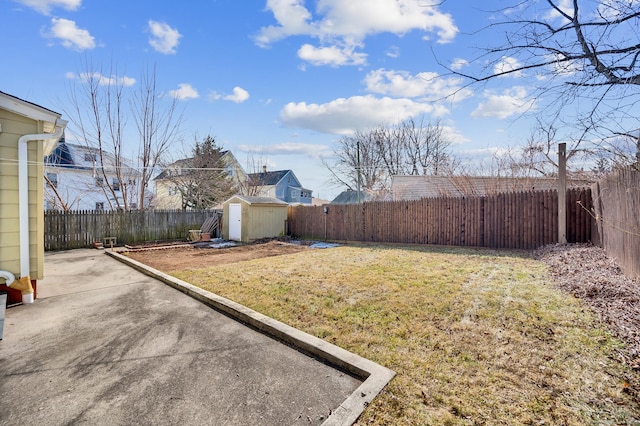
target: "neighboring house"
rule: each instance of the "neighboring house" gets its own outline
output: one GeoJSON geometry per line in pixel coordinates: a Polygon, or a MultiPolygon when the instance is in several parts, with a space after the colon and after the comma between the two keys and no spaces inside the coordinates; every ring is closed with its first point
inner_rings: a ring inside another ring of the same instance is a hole
{"type": "Polygon", "coordinates": [[[272,197],[291,204],[293,203],[308,204],[312,204],[312,191],[303,187],[302,186],[292,170],[268,171],[263,166],[263,171],[259,173],[248,174],[248,184],[251,188],[252,195],[266,197],[272,197]]]}
{"type": "Polygon", "coordinates": [[[12,281],[9,297],[9,301],[33,301],[35,297],[36,280],[43,278],[44,262],[44,169],[42,158],[49,154],[64,131],[67,122],[61,119],[61,114],[5,93],[0,92],[0,155],[2,162],[0,169],[0,242],[0,283],[12,281]],[[17,291],[16,299],[16,286],[22,291],[17,291]]]}
{"type": "MultiPolygon", "coordinates": [[[[111,210],[127,208],[133,210],[138,209],[141,173],[131,167],[129,161],[121,159],[120,173],[116,173],[116,159],[112,153],[103,151],[101,156],[99,148],[67,143],[63,135],[52,153],[45,157],[45,210],[111,210]]],[[[145,208],[150,201],[150,195],[145,195],[145,208]]]]}
{"type": "MultiPolygon", "coordinates": [[[[508,192],[543,190],[556,190],[558,186],[558,180],[554,178],[532,178],[473,176],[445,176],[414,175],[410,176],[392,176],[391,191],[394,200],[416,200],[424,198],[482,196],[508,192]]],[[[567,180],[567,188],[589,187],[592,182],[588,180],[567,180]]]]}
{"type": "Polygon", "coordinates": [[[331,201],[331,204],[355,204],[375,200],[375,197],[371,193],[366,191],[361,191],[347,190],[342,192],[331,201]]]}
{"type": "MultiPolygon", "coordinates": [[[[180,176],[189,176],[189,166],[193,158],[188,158],[176,161],[168,166],[154,179],[155,185],[155,208],[164,210],[179,209],[183,208],[183,203],[182,194],[177,185],[180,180],[180,176]]],[[[221,160],[226,166],[225,171],[239,189],[244,185],[247,179],[247,175],[243,168],[232,153],[228,150],[222,152],[221,160]]]]}

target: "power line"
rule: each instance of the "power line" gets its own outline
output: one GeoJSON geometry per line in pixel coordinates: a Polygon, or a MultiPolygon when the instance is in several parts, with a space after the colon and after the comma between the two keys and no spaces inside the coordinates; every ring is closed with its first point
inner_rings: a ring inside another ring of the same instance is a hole
{"type": "MultiPolygon", "coordinates": [[[[102,169],[109,169],[113,170],[120,169],[149,170],[163,169],[170,170],[173,168],[158,166],[152,167],[130,166],[126,165],[120,166],[102,166],[98,165],[92,166],[77,166],[69,167],[65,165],[54,164],[43,161],[27,161],[28,166],[29,165],[60,168],[72,170],[77,169],[85,170],[102,169]]],[[[220,167],[216,168],[208,167],[180,167],[179,170],[194,171],[224,171],[228,170],[228,167],[220,167]]],[[[0,157],[0,165],[4,166],[7,165],[17,165],[19,161],[14,159],[0,157]]]]}

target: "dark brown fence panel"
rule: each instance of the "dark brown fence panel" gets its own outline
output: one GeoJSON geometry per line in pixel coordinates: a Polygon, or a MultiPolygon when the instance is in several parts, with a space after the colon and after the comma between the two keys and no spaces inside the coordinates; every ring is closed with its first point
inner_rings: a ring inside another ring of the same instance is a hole
{"type": "MultiPolygon", "coordinates": [[[[329,205],[327,215],[321,207],[300,206],[290,207],[288,221],[292,235],[304,238],[318,239],[468,246],[480,246],[498,248],[534,249],[543,245],[557,242],[557,191],[534,191],[490,195],[485,197],[424,199],[415,201],[385,201],[346,205],[329,205]]],[[[589,215],[591,207],[591,191],[587,189],[572,189],[567,192],[567,221],[569,242],[587,242],[591,237],[592,222],[589,215]]]]}
{"type": "Polygon", "coordinates": [[[214,211],[162,211],[143,211],[120,212],[102,211],[44,212],[45,234],[45,250],[63,250],[90,247],[95,241],[102,241],[107,237],[116,237],[118,244],[133,244],[148,241],[173,240],[187,238],[189,229],[199,229],[207,218],[218,213],[214,211]]]}
{"type": "Polygon", "coordinates": [[[604,248],[606,252],[618,262],[627,276],[634,277],[640,276],[640,172],[632,169],[622,169],[613,173],[592,186],[593,206],[591,213],[596,219],[596,223],[593,227],[595,242],[604,248]]]}

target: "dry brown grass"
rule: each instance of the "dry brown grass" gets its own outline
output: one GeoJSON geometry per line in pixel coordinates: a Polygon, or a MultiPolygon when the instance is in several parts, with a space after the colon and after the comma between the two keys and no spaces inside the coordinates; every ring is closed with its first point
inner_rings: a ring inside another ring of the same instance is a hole
{"type": "Polygon", "coordinates": [[[514,254],[474,250],[387,246],[345,246],[334,249],[317,250],[206,268],[172,272],[177,277],[235,301],[395,370],[398,375],[360,418],[359,424],[509,425],[518,424],[573,425],[596,424],[640,424],[640,406],[626,391],[625,377],[632,373],[614,358],[620,344],[599,326],[590,311],[578,300],[552,287],[545,266],[538,261],[514,254]]]}

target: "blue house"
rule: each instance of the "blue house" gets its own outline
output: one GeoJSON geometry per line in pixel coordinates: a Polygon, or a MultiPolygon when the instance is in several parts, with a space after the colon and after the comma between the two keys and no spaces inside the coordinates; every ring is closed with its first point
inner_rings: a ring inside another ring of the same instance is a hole
{"type": "Polygon", "coordinates": [[[292,170],[268,171],[263,166],[263,171],[259,173],[248,174],[248,180],[252,195],[266,197],[273,197],[288,203],[312,204],[312,191],[303,187],[302,186],[292,170]]]}

